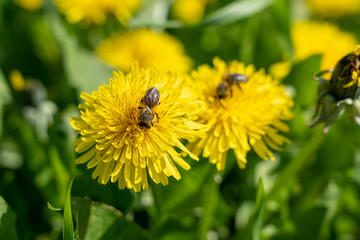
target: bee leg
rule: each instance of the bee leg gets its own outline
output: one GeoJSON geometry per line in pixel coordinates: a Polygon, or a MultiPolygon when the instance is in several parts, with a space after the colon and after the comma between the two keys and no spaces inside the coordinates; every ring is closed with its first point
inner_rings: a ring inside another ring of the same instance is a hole
{"type": "Polygon", "coordinates": [[[239,82],[235,85],[237,85],[240,90],[241,90],[241,86],[239,82]]]}
{"type": "Polygon", "coordinates": [[[321,82],[327,81],[326,79],[320,78],[321,76],[325,74],[330,72],[331,74],[333,71],[333,69],[326,69],[328,70],[324,70],[320,72],[315,75],[316,74],[312,74],[313,79],[314,79],[321,82]]]}
{"type": "Polygon", "coordinates": [[[225,108],[225,107],[222,102],[221,100],[223,100],[221,98],[217,98],[218,101],[221,106],[221,107],[225,108]]]}
{"type": "Polygon", "coordinates": [[[155,113],[157,120],[157,124],[159,121],[159,115],[155,112],[155,113]]]}

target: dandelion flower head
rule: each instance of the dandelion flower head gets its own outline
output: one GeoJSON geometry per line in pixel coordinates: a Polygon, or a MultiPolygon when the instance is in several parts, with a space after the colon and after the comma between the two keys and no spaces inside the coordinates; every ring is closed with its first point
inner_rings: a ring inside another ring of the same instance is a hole
{"type": "Polygon", "coordinates": [[[206,111],[201,113],[199,122],[207,125],[207,137],[202,139],[198,139],[189,145],[195,154],[199,154],[202,152],[203,157],[208,157],[210,162],[216,165],[218,170],[223,170],[225,166],[227,153],[231,148],[234,151],[239,168],[244,168],[247,162],[246,157],[248,151],[252,149],[263,159],[274,159],[271,149],[280,150],[280,146],[288,140],[279,133],[286,132],[290,129],[283,121],[291,118],[292,116],[290,109],[293,104],[292,100],[285,92],[285,87],[274,80],[262,70],[256,71],[253,65],[247,66],[234,60],[227,64],[218,58],[213,59],[214,68],[207,65],[199,66],[197,70],[193,71],[191,75],[194,84],[200,93],[200,97],[206,104],[206,111]],[[219,99],[217,93],[217,89],[221,83],[228,74],[240,74],[245,75],[249,80],[245,83],[241,83],[240,86],[233,85],[231,94],[224,98],[219,99]]]}
{"type": "Polygon", "coordinates": [[[192,61],[185,53],[185,49],[181,42],[174,37],[166,33],[159,33],[146,29],[138,29],[138,30],[117,34],[103,41],[98,48],[97,53],[107,63],[127,72],[131,64],[135,61],[137,61],[140,67],[156,66],[161,72],[174,71],[181,73],[187,72],[191,69],[192,61]]]}
{"type": "Polygon", "coordinates": [[[173,5],[172,8],[172,12],[175,18],[176,18],[186,23],[190,23],[190,24],[199,22],[202,18],[205,12],[206,7],[209,1],[210,0],[176,0],[173,5]]]}
{"type": "Polygon", "coordinates": [[[21,72],[19,70],[15,69],[11,71],[9,77],[11,86],[12,86],[15,91],[23,91],[26,87],[26,81],[23,76],[21,72]]]}
{"type": "Polygon", "coordinates": [[[293,23],[291,32],[295,55],[296,60],[301,60],[315,54],[323,54],[321,69],[330,69],[334,68],[338,60],[349,52],[353,51],[354,47],[357,43],[356,37],[352,34],[341,30],[336,26],[327,22],[305,21],[293,23]]]}
{"type": "MultiPolygon", "coordinates": [[[[339,80],[345,82],[344,88],[348,88],[354,85],[358,88],[360,87],[360,46],[358,46],[358,50],[346,56],[345,57],[348,63],[342,70],[339,74],[340,75],[339,80]],[[347,73],[352,76],[345,76],[341,77],[341,75],[345,75],[347,73]]],[[[335,70],[337,70],[336,67],[335,70]]]]}
{"type": "Polygon", "coordinates": [[[344,112],[348,112],[353,120],[360,126],[360,101],[359,97],[360,93],[359,89],[360,85],[360,48],[356,51],[348,54],[339,60],[335,68],[332,73],[330,80],[317,77],[322,75],[322,71],[314,78],[320,81],[318,88],[318,96],[315,113],[313,118],[317,118],[317,120],[310,125],[314,126],[324,121],[324,133],[328,132],[332,123],[336,121],[344,112]]]}
{"type": "Polygon", "coordinates": [[[77,23],[81,21],[85,22],[86,24],[90,24],[94,23],[99,25],[105,22],[107,15],[112,13],[118,18],[121,23],[125,25],[126,22],[139,7],[141,2],[140,0],[75,0],[56,0],[57,5],[60,11],[65,14],[68,21],[72,23],[77,23]]]}
{"type": "Polygon", "coordinates": [[[349,15],[352,15],[360,12],[360,1],[356,0],[307,0],[307,3],[311,12],[316,15],[333,18],[337,18],[349,15]]]}
{"type": "Polygon", "coordinates": [[[193,159],[198,160],[197,156],[188,151],[186,147],[181,143],[179,139],[193,139],[204,135],[203,126],[193,121],[199,107],[198,103],[182,89],[181,81],[173,73],[162,74],[156,69],[151,67],[143,69],[135,65],[126,76],[121,72],[114,72],[109,85],[103,85],[91,94],[84,93],[80,96],[86,101],[79,105],[81,116],[72,118],[71,123],[72,127],[80,132],[80,136],[74,143],[75,149],[81,156],[75,160],[77,164],[87,163],[87,168],[95,168],[92,177],[102,184],[106,184],[109,180],[113,182],[118,182],[119,189],[129,188],[138,191],[148,188],[147,172],[153,181],[164,185],[168,184],[168,177],[172,176],[176,179],[180,179],[181,177],[174,163],[185,169],[191,168],[174,148],[176,147],[190,155],[193,159]],[[154,87],[158,90],[160,98],[158,105],[151,106],[152,120],[147,127],[140,124],[140,112],[144,110],[144,97],[146,92],[154,87]]]}
{"type": "Polygon", "coordinates": [[[34,11],[38,10],[42,7],[43,1],[44,0],[14,0],[15,3],[21,7],[25,9],[30,11],[34,11]]]}

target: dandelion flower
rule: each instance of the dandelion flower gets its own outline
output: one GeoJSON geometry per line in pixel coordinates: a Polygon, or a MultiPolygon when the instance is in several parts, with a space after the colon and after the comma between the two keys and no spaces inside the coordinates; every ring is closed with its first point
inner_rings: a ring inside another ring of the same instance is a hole
{"type": "Polygon", "coordinates": [[[26,82],[22,74],[19,70],[15,69],[10,72],[10,76],[9,77],[11,85],[15,91],[23,91],[26,87],[26,82]]]}
{"type": "Polygon", "coordinates": [[[88,0],[56,0],[57,5],[60,11],[65,14],[68,21],[72,23],[83,21],[87,24],[95,23],[96,24],[100,24],[104,23],[108,14],[114,14],[119,20],[122,24],[126,24],[126,22],[139,7],[140,3],[140,0],[88,0]]]}
{"type": "Polygon", "coordinates": [[[77,164],[87,163],[87,168],[95,168],[92,177],[102,184],[106,184],[109,180],[113,182],[118,182],[119,189],[129,188],[138,191],[148,188],[147,172],[155,183],[168,184],[168,177],[173,176],[178,181],[181,177],[174,163],[185,169],[191,168],[175,149],[175,146],[197,161],[198,157],[193,154],[181,143],[180,139],[193,139],[204,135],[203,126],[193,121],[200,104],[186,91],[182,91],[182,84],[175,74],[169,73],[164,75],[154,68],[139,69],[135,64],[126,76],[121,72],[114,72],[109,85],[103,85],[91,94],[84,93],[80,95],[86,102],[79,105],[81,112],[81,117],[75,117],[70,120],[73,128],[79,131],[80,136],[74,143],[75,149],[81,156],[75,160],[77,164]],[[158,91],[159,101],[151,105],[147,104],[145,95],[149,89],[155,87],[158,91]],[[140,116],[144,109],[150,111],[152,117],[146,126],[140,116]]]}
{"type": "Polygon", "coordinates": [[[307,0],[307,3],[310,9],[310,10],[313,14],[325,17],[336,18],[355,14],[360,12],[360,1],[356,0],[307,0]]]}
{"type": "Polygon", "coordinates": [[[206,7],[209,1],[210,0],[176,0],[173,5],[172,8],[172,12],[175,18],[180,20],[186,23],[190,23],[190,24],[199,22],[202,18],[205,12],[206,7]]]}
{"type": "Polygon", "coordinates": [[[318,98],[316,106],[316,110],[314,116],[315,118],[319,115],[318,119],[310,126],[314,126],[321,122],[325,122],[324,133],[328,132],[332,123],[335,121],[347,110],[356,122],[360,125],[360,98],[359,100],[360,92],[360,80],[359,76],[360,68],[360,49],[357,51],[349,54],[340,59],[335,68],[330,79],[330,80],[315,77],[321,82],[318,89],[318,98]]]}
{"type": "Polygon", "coordinates": [[[135,61],[137,61],[140,67],[156,66],[161,72],[174,71],[181,73],[187,72],[191,69],[192,61],[185,53],[184,47],[181,42],[174,37],[166,33],[160,33],[154,32],[148,29],[141,29],[133,31],[117,34],[113,36],[101,43],[97,51],[98,55],[106,62],[124,71],[128,71],[131,64],[135,61]]]}
{"type": "Polygon", "coordinates": [[[207,137],[202,139],[198,139],[188,145],[196,155],[202,153],[203,157],[208,157],[210,162],[216,165],[218,170],[224,170],[227,153],[231,148],[234,151],[239,167],[244,168],[247,162],[246,157],[248,151],[252,149],[263,159],[274,159],[273,152],[269,149],[280,150],[280,146],[288,140],[280,134],[280,131],[286,132],[290,129],[283,121],[291,118],[292,116],[290,109],[293,104],[292,100],[285,92],[285,87],[268,75],[265,74],[263,70],[257,71],[253,65],[246,66],[242,63],[234,61],[227,64],[218,58],[213,59],[214,68],[204,64],[190,74],[196,88],[200,94],[200,98],[205,102],[206,111],[201,113],[199,122],[208,126],[207,137]],[[227,96],[219,98],[219,94],[218,90],[228,74],[241,74],[247,77],[248,81],[243,83],[238,86],[235,83],[228,92],[227,96]]]}
{"type": "Polygon", "coordinates": [[[21,7],[25,9],[30,11],[34,11],[38,10],[42,7],[43,1],[44,0],[14,0],[15,3],[21,7]]]}
{"type": "Polygon", "coordinates": [[[291,62],[289,61],[281,61],[283,62],[278,62],[271,65],[268,70],[270,74],[274,77],[278,79],[282,79],[286,77],[289,73],[291,69],[291,62]]]}
{"type": "Polygon", "coordinates": [[[357,43],[356,37],[352,34],[341,30],[336,26],[326,22],[304,21],[293,24],[291,32],[295,55],[296,60],[301,60],[315,54],[323,54],[321,69],[329,69],[333,68],[338,60],[343,56],[352,50],[357,43]]]}

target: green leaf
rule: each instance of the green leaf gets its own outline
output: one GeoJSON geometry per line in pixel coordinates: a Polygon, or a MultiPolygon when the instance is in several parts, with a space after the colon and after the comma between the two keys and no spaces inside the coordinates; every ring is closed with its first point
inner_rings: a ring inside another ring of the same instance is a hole
{"type": "Polygon", "coordinates": [[[304,145],[294,158],[290,162],[278,175],[272,188],[267,197],[269,201],[272,200],[278,196],[281,191],[291,186],[295,179],[295,178],[303,168],[306,163],[310,160],[312,155],[317,151],[324,138],[321,128],[318,128],[313,134],[304,144],[304,145]]]}
{"type": "Polygon", "coordinates": [[[13,240],[17,239],[16,229],[15,225],[16,219],[16,217],[14,213],[10,208],[9,206],[1,196],[0,197],[0,235],[1,239],[13,240]]]}
{"type": "Polygon", "coordinates": [[[197,164],[193,166],[190,171],[179,169],[182,179],[178,181],[172,178],[169,179],[169,185],[165,187],[160,184],[153,184],[152,189],[155,195],[155,203],[158,207],[158,211],[162,213],[167,213],[176,211],[179,215],[191,212],[196,205],[198,200],[200,203],[199,193],[204,185],[208,182],[208,178],[210,175],[210,167],[208,163],[204,161],[208,160],[203,159],[203,163],[197,164]],[[175,199],[174,196],[178,196],[175,199]]]}
{"type": "Polygon", "coordinates": [[[55,211],[61,211],[64,210],[60,208],[56,208],[52,206],[48,201],[47,204],[47,205],[50,210],[55,211]]]}
{"type": "Polygon", "coordinates": [[[223,25],[231,23],[251,16],[263,10],[273,3],[275,0],[245,0],[243,1],[235,1],[212,13],[203,19],[202,23],[206,24],[219,25],[223,25]]]}
{"type": "Polygon", "coordinates": [[[202,194],[201,195],[203,196],[202,203],[202,207],[203,209],[201,217],[199,222],[198,233],[198,238],[196,239],[202,239],[206,240],[207,238],[208,231],[210,230],[212,226],[213,220],[215,218],[214,213],[216,208],[218,204],[219,190],[219,184],[215,182],[214,175],[217,170],[215,165],[211,166],[211,170],[209,175],[207,184],[204,185],[202,194]]]}
{"type": "Polygon", "coordinates": [[[57,40],[62,50],[65,70],[71,86],[75,87],[79,91],[91,93],[90,92],[97,89],[99,85],[106,83],[111,76],[111,74],[114,69],[108,66],[104,63],[93,53],[85,49],[80,47],[76,39],[67,32],[60,20],[59,17],[55,11],[48,10],[47,18],[56,40],[57,40]]]}
{"type": "Polygon", "coordinates": [[[78,239],[88,240],[109,239],[115,240],[119,239],[149,239],[148,233],[135,223],[128,220],[126,218],[122,213],[111,206],[102,203],[96,202],[81,198],[73,198],[74,206],[74,214],[77,224],[76,235],[78,239]]]}
{"type": "Polygon", "coordinates": [[[177,28],[185,26],[181,21],[173,20],[167,20],[169,8],[170,8],[171,1],[157,0],[147,0],[142,2],[143,4],[139,12],[132,18],[127,23],[132,27],[141,27],[164,28],[177,28]]]}
{"type": "Polygon", "coordinates": [[[12,98],[11,95],[10,90],[5,77],[3,74],[2,70],[0,68],[0,104],[5,104],[10,102],[12,98]]]}
{"type": "Polygon", "coordinates": [[[72,185],[74,178],[72,178],[69,185],[66,195],[64,210],[63,223],[63,239],[66,240],[70,240],[74,239],[74,229],[72,216],[71,205],[71,191],[72,185]]]}
{"type": "Polygon", "coordinates": [[[296,94],[294,100],[296,104],[306,108],[312,105],[315,105],[317,92],[317,86],[320,83],[312,78],[312,74],[315,74],[320,71],[321,55],[314,55],[300,62],[295,63],[292,70],[289,74],[284,80],[284,84],[289,84],[294,86],[296,90],[296,94]]]}
{"type": "Polygon", "coordinates": [[[194,238],[192,230],[192,226],[185,226],[181,221],[184,219],[177,216],[166,216],[160,221],[159,222],[158,227],[152,232],[152,236],[156,239],[167,240],[175,240],[192,239],[194,238]]]}
{"type": "Polygon", "coordinates": [[[60,158],[58,149],[54,146],[50,146],[49,149],[49,157],[50,163],[54,172],[54,177],[55,179],[58,192],[58,195],[60,199],[64,199],[64,197],[67,194],[66,185],[70,178],[70,176],[68,170],[64,165],[60,158]]]}
{"type": "Polygon", "coordinates": [[[261,177],[259,180],[257,193],[256,195],[256,199],[254,212],[250,221],[251,227],[251,239],[255,240],[259,240],[260,238],[261,229],[263,220],[263,213],[265,198],[264,188],[263,183],[261,177]]]}
{"type": "Polygon", "coordinates": [[[12,99],[9,87],[8,86],[7,82],[3,73],[0,68],[0,136],[2,135],[3,121],[3,109],[4,105],[9,103],[11,100],[12,99]]]}

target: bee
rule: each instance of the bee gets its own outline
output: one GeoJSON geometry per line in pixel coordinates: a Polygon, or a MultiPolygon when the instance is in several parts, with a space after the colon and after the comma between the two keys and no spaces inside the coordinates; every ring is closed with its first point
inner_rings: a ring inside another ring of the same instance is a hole
{"type": "Polygon", "coordinates": [[[145,128],[150,129],[151,125],[153,125],[152,121],[154,120],[155,116],[156,115],[158,119],[158,116],[156,112],[154,112],[154,107],[155,107],[160,104],[160,96],[159,91],[156,87],[152,87],[147,90],[144,96],[140,101],[141,105],[139,108],[140,110],[138,119],[139,119],[138,125],[145,128]]]}
{"type": "Polygon", "coordinates": [[[226,75],[223,81],[219,83],[216,90],[218,99],[223,99],[227,97],[230,93],[230,96],[232,96],[232,86],[235,85],[236,85],[241,89],[240,83],[244,83],[248,82],[248,77],[242,74],[236,74],[230,73],[226,75]]]}
{"type": "Polygon", "coordinates": [[[156,106],[160,104],[160,97],[159,90],[155,87],[151,87],[146,91],[145,95],[141,100],[141,104],[150,108],[151,109],[152,109],[156,106]]]}

